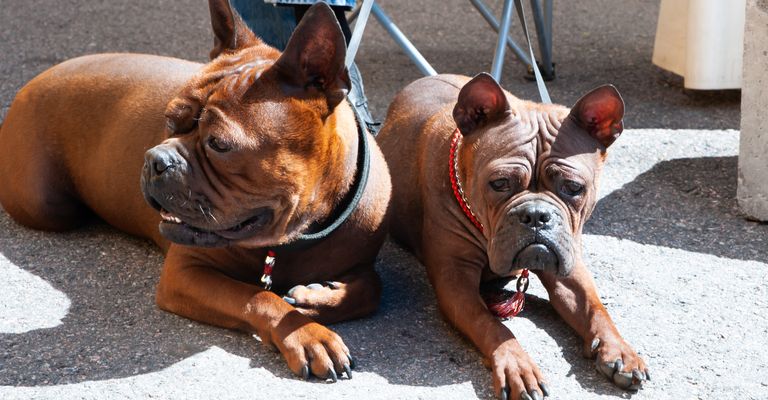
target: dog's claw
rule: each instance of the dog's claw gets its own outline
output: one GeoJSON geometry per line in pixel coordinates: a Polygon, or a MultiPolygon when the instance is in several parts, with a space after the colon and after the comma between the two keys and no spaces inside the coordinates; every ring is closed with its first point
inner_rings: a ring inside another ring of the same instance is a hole
{"type": "Polygon", "coordinates": [[[306,288],[312,290],[316,290],[324,288],[325,287],[321,284],[317,283],[311,283],[307,285],[306,284],[306,288]]]}
{"type": "Polygon", "coordinates": [[[306,363],[302,368],[300,372],[301,376],[304,380],[309,380],[309,367],[306,363]]]}
{"type": "Polygon", "coordinates": [[[336,373],[333,369],[330,369],[328,375],[329,376],[325,379],[331,379],[335,384],[338,380],[338,377],[336,373]]]}
{"type": "Polygon", "coordinates": [[[527,392],[523,391],[522,390],[519,396],[520,400],[533,400],[530,395],[527,392]]]}
{"type": "Polygon", "coordinates": [[[622,372],[622,371],[624,368],[624,363],[622,359],[617,359],[615,362],[615,372],[622,372]]]}
{"type": "Polygon", "coordinates": [[[352,379],[352,374],[350,366],[351,365],[345,364],[343,367],[348,379],[352,379]]]}
{"type": "Polygon", "coordinates": [[[539,382],[539,385],[545,397],[549,397],[550,396],[550,392],[548,386],[543,382],[539,382]]]}
{"type": "Polygon", "coordinates": [[[537,390],[533,390],[530,395],[532,399],[533,400],[543,400],[543,398],[542,394],[538,391],[537,390]]]}
{"type": "Polygon", "coordinates": [[[629,388],[633,383],[633,378],[632,373],[626,372],[616,372],[613,376],[613,380],[616,385],[622,388],[629,388]]]}
{"type": "Polygon", "coordinates": [[[615,371],[615,362],[602,363],[597,360],[596,360],[595,364],[598,371],[604,375],[608,377],[612,377],[615,371]]]}
{"type": "Polygon", "coordinates": [[[646,380],[646,378],[645,374],[638,369],[633,369],[632,372],[632,377],[637,380],[640,381],[646,380]]]}
{"type": "Polygon", "coordinates": [[[501,400],[508,400],[508,390],[510,390],[506,387],[502,387],[500,392],[500,396],[501,400]]]}
{"type": "Polygon", "coordinates": [[[325,281],[324,284],[328,287],[335,290],[339,289],[341,287],[339,282],[333,281],[325,281]]]}
{"type": "Polygon", "coordinates": [[[651,375],[650,377],[649,370],[647,369],[644,370],[645,374],[646,380],[650,381],[651,379],[651,375]]]}
{"type": "Polygon", "coordinates": [[[296,305],[297,302],[296,301],[293,297],[285,296],[282,297],[285,302],[291,305],[296,305]]]}
{"type": "Polygon", "coordinates": [[[600,344],[600,339],[598,338],[594,338],[591,344],[591,352],[593,356],[595,352],[596,351],[600,344]]]}
{"type": "Polygon", "coordinates": [[[352,357],[351,354],[347,354],[347,357],[350,363],[350,365],[351,369],[355,369],[357,364],[355,358],[352,357]]]}

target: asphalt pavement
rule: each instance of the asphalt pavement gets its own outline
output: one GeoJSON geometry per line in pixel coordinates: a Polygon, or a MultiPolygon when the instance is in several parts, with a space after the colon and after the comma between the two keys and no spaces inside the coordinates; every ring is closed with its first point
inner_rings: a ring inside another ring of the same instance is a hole
{"type": "MultiPolygon", "coordinates": [[[[635,395],[616,389],[580,353],[580,341],[548,304],[541,284],[533,282],[529,304],[523,316],[507,323],[546,375],[555,399],[768,398],[768,224],[749,221],[741,216],[736,203],[739,91],[699,93],[683,90],[681,80],[650,65],[657,5],[642,1],[589,0],[555,3],[555,58],[559,78],[548,85],[555,101],[568,105],[593,86],[614,82],[627,102],[626,131],[612,149],[602,182],[601,198],[585,231],[584,252],[604,300],[620,331],[648,361],[654,379],[635,395]]],[[[0,212],[0,399],[208,398],[491,398],[490,375],[477,351],[439,317],[431,288],[418,261],[392,243],[386,244],[376,265],[384,280],[383,305],[374,316],[333,326],[360,362],[353,379],[332,384],[294,380],[281,359],[248,335],[200,324],[156,309],[153,295],[163,257],[150,243],[132,238],[99,223],[68,233],[43,233],[20,227],[0,212]]],[[[82,54],[122,51],[160,54],[204,61],[212,43],[205,1],[0,0],[0,119],[22,84],[53,64],[82,54]]],[[[387,0],[380,2],[438,71],[472,75],[490,67],[494,43],[492,32],[468,2],[453,0],[387,0]]],[[[370,24],[358,58],[374,112],[382,117],[393,94],[420,74],[374,21],[370,24]]],[[[535,86],[523,78],[525,69],[509,55],[501,84],[522,98],[535,99],[535,86]]]]}

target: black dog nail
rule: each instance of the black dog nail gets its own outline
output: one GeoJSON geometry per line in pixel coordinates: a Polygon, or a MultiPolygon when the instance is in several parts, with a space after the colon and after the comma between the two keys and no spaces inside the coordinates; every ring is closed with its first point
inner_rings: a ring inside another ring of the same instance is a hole
{"type": "Polygon", "coordinates": [[[591,344],[591,352],[594,354],[600,344],[600,339],[598,338],[594,338],[591,344]]]}
{"type": "Polygon", "coordinates": [[[500,393],[500,398],[503,400],[508,400],[508,388],[504,387],[502,387],[500,393]]]}
{"type": "Polygon", "coordinates": [[[617,359],[615,363],[615,370],[616,372],[620,372],[624,369],[624,365],[623,360],[619,359],[617,359]]]}
{"type": "Polygon", "coordinates": [[[539,385],[545,397],[549,397],[550,396],[550,392],[548,386],[543,382],[539,382],[539,385]]]}

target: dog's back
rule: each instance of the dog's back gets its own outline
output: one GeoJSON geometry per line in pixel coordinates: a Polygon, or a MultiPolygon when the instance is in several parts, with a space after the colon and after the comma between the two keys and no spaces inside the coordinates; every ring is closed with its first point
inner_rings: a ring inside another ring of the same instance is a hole
{"type": "Polygon", "coordinates": [[[421,250],[423,211],[423,191],[430,176],[422,176],[418,173],[426,170],[418,166],[440,152],[440,147],[448,143],[447,139],[452,132],[451,112],[462,86],[468,81],[467,77],[452,75],[440,75],[418,79],[399,92],[389,107],[385,123],[377,139],[390,167],[397,164],[399,173],[392,175],[393,196],[390,207],[391,213],[390,233],[394,239],[418,255],[421,250]]]}
{"type": "Polygon", "coordinates": [[[127,192],[92,189],[118,180],[132,182],[138,187],[144,151],[162,140],[165,121],[163,114],[166,104],[184,82],[198,70],[199,64],[165,57],[130,54],[101,54],[81,57],[64,62],[45,71],[22,88],[14,99],[0,132],[0,204],[18,222],[37,229],[60,230],[72,228],[82,223],[91,210],[111,224],[131,233],[147,237],[150,233],[141,231],[136,219],[155,218],[150,208],[113,210],[99,208],[99,204],[143,204],[140,198],[136,201],[126,201],[129,197],[140,196],[139,189],[127,192]],[[133,165],[119,165],[109,159],[116,154],[128,152],[137,155],[130,160],[133,165]],[[97,195],[111,198],[91,198],[97,195]]]}

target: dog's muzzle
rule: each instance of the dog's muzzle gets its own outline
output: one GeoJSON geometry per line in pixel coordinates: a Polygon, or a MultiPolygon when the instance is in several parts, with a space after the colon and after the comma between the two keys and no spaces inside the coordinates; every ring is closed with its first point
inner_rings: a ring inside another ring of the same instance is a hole
{"type": "Polygon", "coordinates": [[[515,270],[524,268],[549,272],[559,275],[568,275],[573,267],[573,240],[565,219],[558,208],[547,201],[539,200],[531,200],[520,205],[511,210],[509,217],[519,246],[512,261],[511,269],[515,270]]]}

